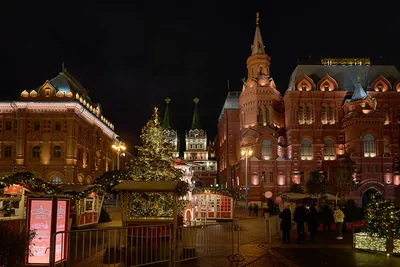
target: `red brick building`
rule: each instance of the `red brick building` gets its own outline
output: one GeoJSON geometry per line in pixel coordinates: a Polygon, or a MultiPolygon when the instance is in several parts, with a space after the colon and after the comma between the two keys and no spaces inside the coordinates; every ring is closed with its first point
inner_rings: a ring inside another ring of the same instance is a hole
{"type": "Polygon", "coordinates": [[[220,116],[218,126],[217,148],[218,156],[218,170],[220,183],[245,188],[245,161],[240,153],[243,147],[251,148],[253,153],[248,157],[248,173],[249,201],[261,201],[266,191],[274,193],[289,191],[292,183],[305,184],[311,172],[318,171],[326,171],[329,178],[335,173],[340,155],[349,152],[356,163],[355,171],[360,172],[361,188],[351,196],[360,205],[366,192],[379,191],[391,200],[395,197],[395,187],[400,184],[400,175],[394,175],[393,165],[397,156],[400,116],[400,73],[394,66],[382,65],[371,65],[369,59],[330,58],[321,60],[321,65],[298,65],[291,75],[288,88],[278,90],[270,73],[271,59],[265,51],[259,25],[257,25],[250,56],[247,60],[248,76],[240,93],[230,92],[220,116]],[[283,96],[279,91],[285,91],[283,96]]]}

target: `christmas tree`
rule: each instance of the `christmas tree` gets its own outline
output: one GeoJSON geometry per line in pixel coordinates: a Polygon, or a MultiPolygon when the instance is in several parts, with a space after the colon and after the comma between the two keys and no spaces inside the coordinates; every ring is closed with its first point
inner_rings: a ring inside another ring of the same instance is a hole
{"type": "Polygon", "coordinates": [[[391,230],[393,237],[400,237],[400,211],[396,209],[394,203],[390,201],[385,199],[381,194],[371,195],[370,201],[367,206],[365,217],[365,226],[364,230],[370,234],[375,235],[381,237],[388,238],[391,230]]]}
{"type": "MultiPolygon", "coordinates": [[[[141,136],[142,146],[138,146],[138,155],[126,166],[128,175],[124,176],[128,179],[136,181],[178,181],[178,187],[175,193],[181,197],[185,195],[188,189],[188,184],[182,180],[182,174],[181,170],[174,168],[172,164],[174,160],[171,153],[173,148],[171,144],[167,142],[162,126],[160,122],[157,107],[155,109],[152,117],[143,128],[141,136]]],[[[125,206],[123,208],[127,210],[132,217],[172,217],[172,203],[173,197],[171,193],[137,193],[133,192],[124,196],[129,199],[124,199],[125,206]]],[[[178,207],[181,211],[185,203],[181,198],[178,202],[178,207]]],[[[116,184],[121,181],[115,181],[116,184]]]]}

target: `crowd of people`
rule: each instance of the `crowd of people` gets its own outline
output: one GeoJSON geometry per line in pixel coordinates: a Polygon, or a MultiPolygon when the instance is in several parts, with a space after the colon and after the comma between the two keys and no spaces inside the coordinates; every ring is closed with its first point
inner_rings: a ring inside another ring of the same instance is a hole
{"type": "MultiPolygon", "coordinates": [[[[342,231],[345,215],[339,206],[335,206],[334,211],[327,205],[322,206],[318,212],[315,203],[307,206],[301,201],[298,201],[293,216],[293,221],[296,225],[298,238],[297,239],[297,244],[305,243],[306,239],[306,225],[309,233],[309,237],[308,241],[311,242],[315,240],[315,235],[320,225],[322,224],[323,233],[325,237],[330,233],[333,222],[336,224],[336,228],[337,234],[336,239],[343,239],[342,231]]],[[[281,227],[283,243],[290,243],[291,239],[290,236],[292,228],[292,215],[289,204],[285,204],[283,211],[279,215],[281,221],[280,226],[281,227]]]]}

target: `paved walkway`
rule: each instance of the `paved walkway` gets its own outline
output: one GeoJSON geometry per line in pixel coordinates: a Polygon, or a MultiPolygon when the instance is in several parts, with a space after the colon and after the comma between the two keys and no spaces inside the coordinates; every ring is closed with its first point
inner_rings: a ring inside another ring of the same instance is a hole
{"type": "MultiPolygon", "coordinates": [[[[185,261],[176,265],[178,267],[209,267],[244,266],[252,267],[261,266],[295,267],[306,266],[338,266],[342,267],[365,266],[400,266],[400,258],[392,256],[388,257],[384,255],[357,251],[352,251],[352,235],[351,230],[344,234],[344,240],[336,240],[333,232],[328,237],[324,237],[322,233],[318,233],[314,242],[309,242],[305,244],[297,244],[294,242],[297,238],[295,230],[292,233],[292,244],[282,244],[279,236],[273,240],[272,244],[267,244],[264,239],[265,231],[264,233],[265,224],[263,216],[249,216],[242,208],[238,208],[235,214],[234,223],[240,223],[240,246],[238,251],[236,245],[234,253],[240,261],[236,262],[229,260],[229,253],[202,258],[190,261],[185,261]]],[[[120,211],[115,209],[111,209],[110,214],[113,220],[107,223],[98,224],[97,228],[117,227],[122,225],[120,211]]],[[[239,233],[235,230],[235,234],[239,233]]]]}

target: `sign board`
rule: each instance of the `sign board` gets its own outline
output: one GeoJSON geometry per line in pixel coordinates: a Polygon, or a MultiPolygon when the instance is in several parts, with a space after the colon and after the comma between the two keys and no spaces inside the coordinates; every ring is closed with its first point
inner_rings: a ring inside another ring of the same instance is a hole
{"type": "Polygon", "coordinates": [[[49,264],[50,254],[51,229],[52,209],[52,199],[33,199],[30,201],[29,224],[29,230],[34,231],[36,234],[32,241],[30,245],[30,250],[31,252],[28,257],[28,264],[49,264]]]}
{"type": "MultiPolygon", "coordinates": [[[[56,232],[66,231],[67,229],[68,218],[67,209],[68,205],[66,200],[58,200],[57,203],[57,213],[56,228],[56,232]]],[[[66,247],[65,245],[67,236],[63,233],[59,233],[61,234],[57,234],[55,244],[55,261],[58,262],[66,259],[66,247]]]]}
{"type": "Polygon", "coordinates": [[[22,188],[23,190],[22,186],[18,185],[14,185],[6,187],[4,189],[4,194],[7,195],[22,195],[22,188]]]}
{"type": "Polygon", "coordinates": [[[270,191],[266,191],[268,192],[264,192],[266,193],[264,194],[267,199],[270,199],[272,197],[273,193],[270,191]]]}

